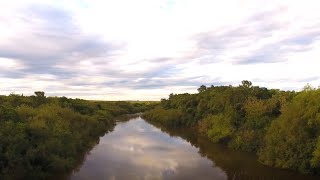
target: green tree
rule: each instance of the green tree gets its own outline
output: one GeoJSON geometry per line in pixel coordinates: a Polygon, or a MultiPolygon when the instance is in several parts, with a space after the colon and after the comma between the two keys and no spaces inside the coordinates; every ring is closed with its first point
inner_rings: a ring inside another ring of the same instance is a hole
{"type": "Polygon", "coordinates": [[[207,88],[205,85],[201,85],[199,89],[198,87],[198,92],[200,93],[205,91],[207,88]]]}

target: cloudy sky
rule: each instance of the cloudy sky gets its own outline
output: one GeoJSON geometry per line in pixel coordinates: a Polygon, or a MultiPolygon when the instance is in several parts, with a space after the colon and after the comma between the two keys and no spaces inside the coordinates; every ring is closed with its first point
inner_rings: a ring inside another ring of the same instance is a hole
{"type": "Polygon", "coordinates": [[[167,97],[169,93],[195,92],[199,85],[238,85],[243,80],[250,80],[256,85],[272,88],[299,90],[308,83],[314,86],[320,86],[320,0],[314,0],[226,0],[222,1],[206,0],[74,0],[63,1],[59,0],[0,0],[0,94],[21,93],[29,95],[38,90],[45,91],[48,96],[64,96],[88,99],[119,100],[156,100],[167,97]]]}

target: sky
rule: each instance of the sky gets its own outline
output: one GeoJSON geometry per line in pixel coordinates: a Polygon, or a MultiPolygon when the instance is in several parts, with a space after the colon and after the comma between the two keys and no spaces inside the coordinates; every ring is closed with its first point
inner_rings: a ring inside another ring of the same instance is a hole
{"type": "Polygon", "coordinates": [[[30,95],[35,91],[45,91],[47,96],[65,96],[73,98],[108,100],[159,100],[167,97],[171,93],[195,93],[200,85],[239,85],[243,79],[252,81],[253,85],[286,90],[300,90],[308,83],[317,88],[320,84],[320,0],[226,0],[222,1],[210,0],[70,0],[0,0],[0,94],[8,94],[12,93],[30,95]]]}

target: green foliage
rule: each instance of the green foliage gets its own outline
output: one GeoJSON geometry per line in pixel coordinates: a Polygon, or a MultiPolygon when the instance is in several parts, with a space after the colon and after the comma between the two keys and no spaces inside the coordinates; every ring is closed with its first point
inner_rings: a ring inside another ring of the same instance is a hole
{"type": "Polygon", "coordinates": [[[199,88],[197,94],[170,94],[169,99],[163,99],[158,107],[146,113],[145,118],[151,122],[158,123],[168,128],[182,126],[189,126],[198,127],[198,131],[209,138],[213,142],[225,143],[232,148],[257,153],[261,162],[267,165],[304,172],[313,173],[320,173],[320,89],[313,88],[309,85],[305,86],[304,90],[300,92],[288,91],[282,91],[275,89],[269,89],[252,85],[251,81],[243,81],[238,87],[228,86],[215,86],[207,87],[203,85],[199,88]]]}
{"type": "Polygon", "coordinates": [[[211,121],[211,129],[210,127],[207,133],[208,137],[214,142],[224,142],[228,141],[231,137],[233,133],[234,129],[231,123],[232,123],[232,121],[231,117],[229,117],[223,114],[218,114],[220,115],[215,115],[209,116],[207,117],[208,121],[211,121]]]}
{"type": "Polygon", "coordinates": [[[289,103],[282,108],[282,113],[280,117],[274,121],[272,123],[265,137],[265,144],[259,154],[260,160],[265,164],[282,168],[297,170],[304,172],[319,172],[319,147],[320,125],[320,89],[317,90],[308,88],[308,89],[301,92],[289,103]]]}
{"type": "Polygon", "coordinates": [[[182,125],[183,122],[184,124],[183,117],[183,113],[178,109],[164,109],[161,107],[157,107],[155,108],[143,116],[148,119],[152,119],[158,123],[167,126],[174,127],[178,127],[182,125]]]}
{"type": "Polygon", "coordinates": [[[77,99],[69,99],[65,97],[60,98],[56,97],[46,97],[44,92],[35,92],[35,96],[12,95],[0,97],[0,178],[13,179],[27,178],[34,179],[46,179],[56,173],[63,174],[71,171],[77,164],[88,150],[98,141],[99,137],[113,128],[115,123],[113,117],[117,115],[140,112],[147,109],[146,103],[112,102],[101,102],[88,101],[77,99]]]}
{"type": "Polygon", "coordinates": [[[314,168],[319,168],[320,166],[320,137],[318,137],[317,143],[315,149],[312,154],[313,156],[310,162],[311,162],[311,167],[314,168]]]}
{"type": "Polygon", "coordinates": [[[162,99],[160,107],[145,114],[146,119],[155,122],[163,124],[169,127],[173,124],[176,128],[178,124],[182,126],[198,126],[199,132],[206,135],[214,142],[221,142],[226,143],[232,148],[256,152],[260,148],[262,140],[272,120],[279,116],[281,105],[289,98],[285,98],[291,93],[277,90],[270,90],[256,86],[252,86],[251,81],[242,81],[242,84],[237,87],[229,86],[215,86],[207,87],[203,85],[198,89],[199,94],[177,94],[179,95],[170,94],[169,99],[162,99]],[[178,110],[182,117],[179,117],[179,124],[173,122],[177,121],[173,115],[170,119],[165,117],[170,110],[178,110]],[[171,123],[166,121],[172,121],[171,123]]]}
{"type": "Polygon", "coordinates": [[[235,149],[240,149],[246,151],[253,152],[257,152],[261,146],[264,137],[267,129],[270,125],[271,121],[278,115],[278,110],[277,101],[274,97],[266,100],[258,99],[255,97],[249,97],[246,101],[243,107],[245,114],[244,121],[240,128],[238,129],[229,145],[231,147],[235,149]]]}
{"type": "Polygon", "coordinates": [[[19,121],[20,118],[19,117],[17,113],[13,108],[2,106],[0,104],[0,122],[3,121],[19,121]]]}

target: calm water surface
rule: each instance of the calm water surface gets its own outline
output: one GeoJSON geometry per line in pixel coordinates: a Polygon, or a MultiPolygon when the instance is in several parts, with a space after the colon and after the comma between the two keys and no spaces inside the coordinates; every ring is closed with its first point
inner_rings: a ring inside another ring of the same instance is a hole
{"type": "Polygon", "coordinates": [[[100,143],[92,149],[81,166],[70,177],[71,180],[80,180],[119,179],[121,180],[132,179],[214,179],[218,180],[223,179],[308,179],[312,180],[320,178],[302,175],[297,173],[266,167],[258,163],[255,156],[247,153],[233,151],[223,146],[211,143],[205,138],[196,136],[192,130],[185,129],[172,132],[155,127],[139,117],[129,120],[131,121],[118,122],[113,132],[107,134],[100,138],[100,143]]]}

